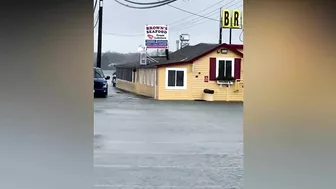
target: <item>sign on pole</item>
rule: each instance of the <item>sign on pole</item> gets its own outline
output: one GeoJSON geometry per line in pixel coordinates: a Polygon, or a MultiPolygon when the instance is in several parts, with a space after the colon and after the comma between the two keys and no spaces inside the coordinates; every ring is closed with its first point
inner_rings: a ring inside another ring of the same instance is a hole
{"type": "Polygon", "coordinates": [[[232,10],[224,9],[226,10],[222,10],[222,28],[226,28],[241,29],[242,27],[242,17],[241,12],[240,10],[236,10],[230,11],[232,10]]]}
{"type": "Polygon", "coordinates": [[[166,25],[146,25],[145,28],[145,48],[148,49],[168,49],[168,26],[166,25]]]}
{"type": "Polygon", "coordinates": [[[231,28],[231,21],[230,23],[231,15],[231,11],[227,9],[223,10],[222,11],[222,28],[231,28]]]}
{"type": "Polygon", "coordinates": [[[239,29],[241,28],[241,21],[240,16],[241,18],[241,14],[240,10],[234,10],[232,16],[232,28],[239,29]]]}

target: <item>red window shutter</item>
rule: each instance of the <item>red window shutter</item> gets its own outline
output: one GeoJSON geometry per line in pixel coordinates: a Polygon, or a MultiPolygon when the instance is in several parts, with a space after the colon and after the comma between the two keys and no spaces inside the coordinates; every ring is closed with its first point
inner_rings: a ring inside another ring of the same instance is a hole
{"type": "Polygon", "coordinates": [[[209,69],[209,80],[211,81],[215,81],[216,79],[216,58],[210,58],[209,64],[210,62],[209,69]]]}
{"type": "Polygon", "coordinates": [[[241,79],[241,58],[235,58],[234,63],[234,78],[237,79],[241,79]]]}

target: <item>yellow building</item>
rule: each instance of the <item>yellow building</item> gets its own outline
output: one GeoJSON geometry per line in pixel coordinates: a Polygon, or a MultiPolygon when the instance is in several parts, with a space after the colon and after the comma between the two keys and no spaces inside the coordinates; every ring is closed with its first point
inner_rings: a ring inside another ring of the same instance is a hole
{"type": "Polygon", "coordinates": [[[138,94],[150,97],[159,100],[192,100],[237,101],[243,101],[243,45],[213,44],[202,43],[192,46],[188,46],[181,49],[170,54],[168,60],[162,59],[140,67],[139,62],[135,63],[125,64],[116,66],[117,80],[117,88],[138,94]],[[211,92],[214,94],[207,94],[211,92]]]}

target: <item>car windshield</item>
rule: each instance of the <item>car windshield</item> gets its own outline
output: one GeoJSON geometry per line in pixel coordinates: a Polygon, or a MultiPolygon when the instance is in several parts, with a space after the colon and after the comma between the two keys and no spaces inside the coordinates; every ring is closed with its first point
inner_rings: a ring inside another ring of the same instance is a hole
{"type": "Polygon", "coordinates": [[[96,69],[95,67],[94,72],[94,78],[105,78],[103,71],[100,69],[96,69]]]}

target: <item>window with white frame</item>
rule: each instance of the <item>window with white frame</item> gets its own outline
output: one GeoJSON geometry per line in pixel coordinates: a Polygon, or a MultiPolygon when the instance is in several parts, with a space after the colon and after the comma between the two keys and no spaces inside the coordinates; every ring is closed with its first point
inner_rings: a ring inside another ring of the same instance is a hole
{"type": "Polygon", "coordinates": [[[217,59],[216,66],[216,75],[217,79],[221,80],[222,79],[230,79],[234,78],[234,59],[217,59]]]}
{"type": "Polygon", "coordinates": [[[187,76],[187,72],[185,68],[166,68],[166,88],[179,89],[186,89],[187,76]]]}

